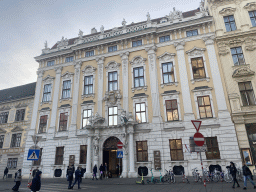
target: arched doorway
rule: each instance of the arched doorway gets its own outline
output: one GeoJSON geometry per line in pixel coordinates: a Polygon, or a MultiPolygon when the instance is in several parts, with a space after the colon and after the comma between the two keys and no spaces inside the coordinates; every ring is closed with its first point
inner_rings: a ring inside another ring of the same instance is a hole
{"type": "Polygon", "coordinates": [[[108,171],[111,172],[111,173],[113,177],[118,177],[122,170],[122,159],[118,159],[117,156],[117,144],[120,140],[118,138],[114,137],[110,137],[104,142],[103,147],[103,161],[104,165],[106,162],[108,166],[108,171]],[[117,169],[118,165],[120,166],[120,170],[117,169]]]}

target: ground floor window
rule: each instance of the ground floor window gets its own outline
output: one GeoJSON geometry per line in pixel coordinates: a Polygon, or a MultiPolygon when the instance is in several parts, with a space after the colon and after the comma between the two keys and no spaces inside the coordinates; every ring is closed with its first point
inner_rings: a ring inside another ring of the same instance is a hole
{"type": "Polygon", "coordinates": [[[174,161],[179,161],[184,160],[183,151],[182,144],[182,140],[180,139],[171,139],[169,140],[170,150],[171,160],[174,161]]]}
{"type": "Polygon", "coordinates": [[[7,166],[9,169],[13,169],[17,168],[17,166],[18,158],[8,158],[7,166]]]}
{"type": "Polygon", "coordinates": [[[148,152],[147,141],[138,141],[136,142],[137,156],[137,161],[140,162],[147,162],[148,160],[148,152]]]}
{"type": "MultiPolygon", "coordinates": [[[[245,125],[248,137],[250,148],[250,150],[253,164],[255,161],[256,163],[256,124],[247,124],[245,125]]],[[[243,155],[247,155],[243,153],[243,150],[242,152],[243,158],[245,158],[247,157],[243,155]]]]}
{"type": "Polygon", "coordinates": [[[63,159],[64,151],[64,147],[56,147],[56,154],[55,161],[55,165],[63,165],[63,159]]]}
{"type": "Polygon", "coordinates": [[[86,164],[87,150],[87,145],[80,145],[80,164],[86,164]]]}
{"type": "Polygon", "coordinates": [[[205,138],[206,142],[207,148],[206,156],[208,160],[213,159],[220,159],[220,154],[218,144],[217,137],[207,137],[205,138]]]}

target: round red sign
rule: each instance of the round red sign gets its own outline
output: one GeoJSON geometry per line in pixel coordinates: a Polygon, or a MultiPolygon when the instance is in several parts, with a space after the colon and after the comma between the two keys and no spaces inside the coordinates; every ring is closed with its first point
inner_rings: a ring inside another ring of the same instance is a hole
{"type": "Polygon", "coordinates": [[[124,148],[123,147],[123,143],[119,141],[117,144],[117,147],[120,149],[124,148]]]}
{"type": "Polygon", "coordinates": [[[205,141],[205,139],[203,135],[200,133],[198,132],[194,134],[194,141],[197,146],[203,146],[205,141]]]}

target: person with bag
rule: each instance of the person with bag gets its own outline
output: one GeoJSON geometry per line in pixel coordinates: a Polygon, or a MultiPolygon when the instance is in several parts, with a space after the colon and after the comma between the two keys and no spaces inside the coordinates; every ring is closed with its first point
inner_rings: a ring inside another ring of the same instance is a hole
{"type": "Polygon", "coordinates": [[[101,176],[100,177],[101,181],[103,177],[104,168],[103,164],[101,164],[100,168],[99,168],[101,176]]]}
{"type": "Polygon", "coordinates": [[[252,184],[254,187],[255,190],[256,188],[255,184],[252,180],[251,177],[252,173],[245,163],[244,161],[242,169],[243,170],[244,180],[244,188],[242,189],[246,190],[247,188],[247,179],[249,179],[249,180],[252,184]]]}
{"type": "Polygon", "coordinates": [[[21,169],[19,169],[15,174],[15,178],[14,182],[16,182],[15,186],[11,189],[14,191],[18,191],[21,183],[21,177],[22,179],[21,173],[21,169]]]}
{"type": "Polygon", "coordinates": [[[41,176],[42,172],[41,171],[37,171],[35,176],[34,177],[32,181],[32,184],[30,188],[31,190],[31,192],[35,192],[40,191],[41,187],[41,176]]]}
{"type": "Polygon", "coordinates": [[[7,180],[8,168],[6,167],[4,171],[4,173],[3,180],[4,178],[5,176],[7,180]]]}
{"type": "Polygon", "coordinates": [[[72,189],[76,183],[77,181],[78,183],[78,189],[82,189],[80,187],[80,183],[82,174],[80,169],[78,166],[77,169],[75,172],[75,181],[72,186],[72,189]]]}
{"type": "Polygon", "coordinates": [[[93,181],[95,176],[96,180],[98,180],[96,175],[97,173],[97,166],[96,163],[93,169],[93,177],[92,179],[93,181]]]}
{"type": "Polygon", "coordinates": [[[232,176],[233,180],[233,184],[232,188],[235,188],[235,183],[237,183],[237,187],[241,187],[240,186],[236,178],[237,169],[236,168],[233,162],[230,162],[230,173],[232,176]]]}
{"type": "Polygon", "coordinates": [[[72,185],[73,178],[74,170],[73,166],[69,167],[69,169],[67,171],[68,178],[69,184],[68,189],[72,189],[73,188],[72,185]]]}

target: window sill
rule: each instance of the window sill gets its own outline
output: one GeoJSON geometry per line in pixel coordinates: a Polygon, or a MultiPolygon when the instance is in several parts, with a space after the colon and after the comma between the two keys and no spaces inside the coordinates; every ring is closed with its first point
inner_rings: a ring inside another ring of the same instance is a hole
{"type": "Polygon", "coordinates": [[[148,87],[149,86],[145,86],[141,87],[135,87],[131,88],[131,89],[134,94],[135,90],[138,91],[144,89],[146,92],[148,87]]]}
{"type": "Polygon", "coordinates": [[[210,78],[208,77],[204,78],[196,79],[191,79],[191,83],[194,84],[196,82],[206,81],[209,82],[210,80],[210,78]]]}
{"type": "Polygon", "coordinates": [[[61,103],[63,101],[71,101],[72,97],[68,97],[70,98],[62,98],[58,101],[61,103]]]}
{"type": "Polygon", "coordinates": [[[51,104],[53,102],[51,101],[43,101],[42,103],[41,101],[41,106],[44,104],[51,104]]]}
{"type": "Polygon", "coordinates": [[[87,94],[81,95],[82,99],[87,98],[91,98],[89,97],[95,98],[95,93],[91,93],[93,94],[87,94]]]}
{"type": "Polygon", "coordinates": [[[152,162],[150,161],[147,161],[143,162],[136,162],[136,164],[152,164],[152,162]]]}
{"type": "Polygon", "coordinates": [[[178,86],[178,82],[169,82],[171,83],[167,83],[161,84],[161,88],[164,88],[166,86],[171,86],[175,85],[177,87],[178,86]]]}

